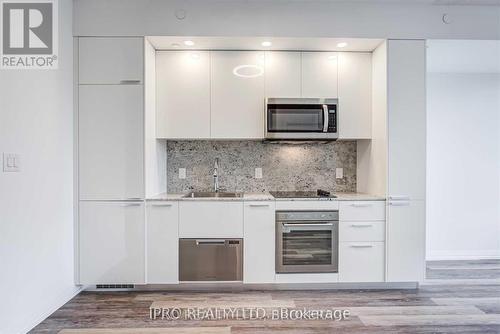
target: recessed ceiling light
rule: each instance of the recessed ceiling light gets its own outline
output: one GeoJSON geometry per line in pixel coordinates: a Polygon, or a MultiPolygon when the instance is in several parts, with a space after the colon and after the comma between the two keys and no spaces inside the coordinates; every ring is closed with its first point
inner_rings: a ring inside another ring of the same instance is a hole
{"type": "Polygon", "coordinates": [[[179,48],[180,46],[180,44],[178,43],[173,43],[172,42],[171,47],[175,48],[179,48]]]}
{"type": "Polygon", "coordinates": [[[347,43],[345,42],[341,42],[337,44],[337,47],[342,48],[346,47],[347,45],[347,43]]]}
{"type": "Polygon", "coordinates": [[[197,53],[191,53],[191,58],[195,59],[199,59],[200,57],[201,56],[197,53]]]}
{"type": "Polygon", "coordinates": [[[195,43],[194,42],[190,40],[186,40],[185,42],[184,40],[184,44],[187,46],[193,46],[195,43]]]}
{"type": "Polygon", "coordinates": [[[265,41],[261,43],[262,46],[267,47],[271,46],[272,44],[273,43],[269,41],[265,41]]]}

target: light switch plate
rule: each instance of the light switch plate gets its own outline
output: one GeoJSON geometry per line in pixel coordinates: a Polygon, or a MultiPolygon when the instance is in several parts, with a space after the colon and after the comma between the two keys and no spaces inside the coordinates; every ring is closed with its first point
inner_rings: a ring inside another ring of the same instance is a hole
{"type": "Polygon", "coordinates": [[[262,172],[262,168],[255,168],[255,178],[258,179],[262,179],[263,175],[262,172]]]}
{"type": "Polygon", "coordinates": [[[3,153],[3,171],[6,172],[19,172],[20,170],[20,156],[19,154],[7,153],[3,153]]]}
{"type": "Polygon", "coordinates": [[[179,179],[186,179],[186,168],[179,168],[178,175],[179,173],[179,179]]]}
{"type": "Polygon", "coordinates": [[[336,168],[336,178],[338,179],[342,179],[343,177],[343,168],[336,168]]]}

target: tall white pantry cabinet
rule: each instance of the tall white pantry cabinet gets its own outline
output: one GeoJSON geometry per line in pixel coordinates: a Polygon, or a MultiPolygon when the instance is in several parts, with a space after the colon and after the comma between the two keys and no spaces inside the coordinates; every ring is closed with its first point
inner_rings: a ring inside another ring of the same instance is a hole
{"type": "Polygon", "coordinates": [[[144,170],[144,42],[142,38],[90,38],[82,37],[77,40],[78,69],[77,140],[78,200],[78,258],[77,281],[81,284],[145,284],[145,208],[144,201],[145,193],[144,170]]]}

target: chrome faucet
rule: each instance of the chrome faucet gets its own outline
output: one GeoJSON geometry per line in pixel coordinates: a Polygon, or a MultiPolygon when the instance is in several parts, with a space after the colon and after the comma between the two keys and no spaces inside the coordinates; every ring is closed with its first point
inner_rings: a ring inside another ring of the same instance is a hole
{"type": "Polygon", "coordinates": [[[215,192],[219,192],[219,180],[218,176],[219,160],[218,158],[215,159],[214,168],[213,176],[214,180],[214,190],[215,192]]]}

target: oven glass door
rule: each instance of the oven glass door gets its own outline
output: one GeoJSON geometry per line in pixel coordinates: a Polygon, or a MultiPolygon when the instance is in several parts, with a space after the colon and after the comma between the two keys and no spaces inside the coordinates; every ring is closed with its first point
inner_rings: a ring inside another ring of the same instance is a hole
{"type": "Polygon", "coordinates": [[[278,233],[277,272],[300,272],[304,273],[317,272],[338,272],[338,222],[294,221],[292,222],[280,222],[278,225],[278,233]]]}
{"type": "Polygon", "coordinates": [[[325,116],[323,105],[317,104],[313,104],[309,105],[305,104],[269,104],[267,107],[267,132],[309,133],[324,132],[325,116]]]}

